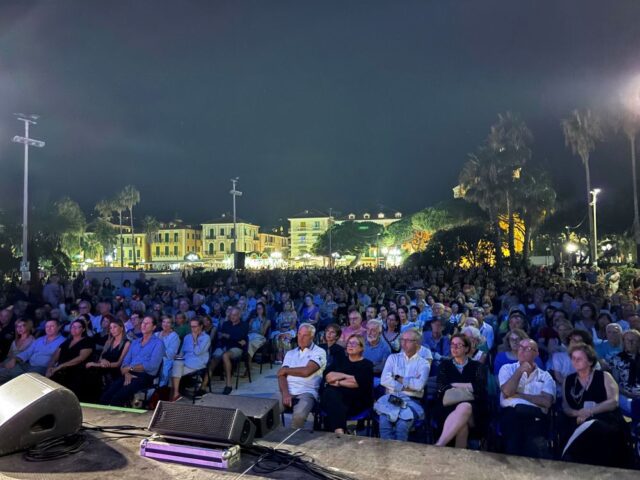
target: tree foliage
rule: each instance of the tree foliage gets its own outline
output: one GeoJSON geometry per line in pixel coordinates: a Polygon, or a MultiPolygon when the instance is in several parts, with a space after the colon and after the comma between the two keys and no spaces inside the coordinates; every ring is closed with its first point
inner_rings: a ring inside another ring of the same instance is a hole
{"type": "Polygon", "coordinates": [[[331,231],[332,250],[343,255],[352,255],[356,257],[353,264],[357,264],[362,254],[367,249],[371,246],[376,244],[378,240],[378,235],[382,236],[383,230],[382,226],[373,222],[361,222],[347,221],[347,222],[332,225],[331,230],[323,233],[318,239],[312,249],[314,254],[323,256],[327,256],[329,249],[329,235],[331,231]]]}

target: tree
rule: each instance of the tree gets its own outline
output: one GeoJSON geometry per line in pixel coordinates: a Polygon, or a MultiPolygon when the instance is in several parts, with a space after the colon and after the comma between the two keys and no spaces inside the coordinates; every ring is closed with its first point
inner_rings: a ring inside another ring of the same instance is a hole
{"type": "Polygon", "coordinates": [[[77,202],[73,201],[69,197],[65,197],[54,203],[55,209],[56,227],[55,231],[59,235],[61,248],[69,258],[77,258],[81,255],[83,238],[85,234],[87,225],[86,219],[77,202]]]}
{"type": "Polygon", "coordinates": [[[146,235],[146,240],[149,247],[149,251],[151,251],[151,245],[153,242],[153,240],[156,235],[161,227],[160,222],[153,216],[148,215],[143,218],[142,223],[142,227],[143,231],[146,235]]]}
{"type": "Polygon", "coordinates": [[[133,256],[133,267],[136,268],[137,264],[137,258],[135,244],[135,239],[133,217],[133,207],[139,203],[140,199],[140,193],[134,186],[128,185],[123,190],[118,197],[119,199],[119,204],[126,207],[129,212],[132,244],[133,256]]]}
{"type": "Polygon", "coordinates": [[[524,224],[525,231],[524,234],[523,261],[524,265],[528,265],[532,235],[548,216],[550,216],[555,211],[556,199],[556,193],[552,186],[548,173],[540,169],[536,170],[528,168],[523,170],[520,181],[520,186],[517,199],[520,206],[519,211],[524,224]]]}
{"type": "Polygon", "coordinates": [[[640,130],[640,113],[637,112],[638,106],[636,101],[629,106],[625,106],[622,121],[622,128],[629,141],[630,149],[633,190],[634,220],[633,219],[634,238],[636,246],[636,266],[640,266],[640,223],[638,201],[637,182],[636,159],[636,149],[635,144],[638,133],[640,130]]]}
{"type": "MultiPolygon", "coordinates": [[[[384,229],[382,226],[373,222],[358,222],[349,221],[339,224],[335,224],[331,227],[332,243],[332,249],[344,255],[352,255],[356,258],[352,261],[351,266],[357,265],[364,251],[376,243],[378,239],[378,235],[383,233],[384,229]]],[[[328,250],[329,231],[322,234],[318,239],[312,249],[316,255],[325,255],[328,250]]]]}
{"type": "Polygon", "coordinates": [[[589,110],[584,111],[574,110],[570,117],[563,119],[561,123],[565,139],[565,145],[571,148],[573,155],[577,154],[581,159],[585,169],[585,175],[587,195],[587,205],[588,209],[587,214],[589,223],[590,260],[592,264],[596,258],[596,246],[593,241],[594,229],[592,210],[590,206],[591,202],[591,189],[590,168],[589,164],[591,152],[595,149],[596,142],[603,140],[603,132],[601,122],[598,116],[597,116],[589,110]]]}

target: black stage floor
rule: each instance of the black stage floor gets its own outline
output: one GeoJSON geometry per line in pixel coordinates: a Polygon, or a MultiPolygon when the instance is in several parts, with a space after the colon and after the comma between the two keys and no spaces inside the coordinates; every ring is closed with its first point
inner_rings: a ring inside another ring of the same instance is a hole
{"type": "MultiPolygon", "coordinates": [[[[306,453],[317,463],[358,479],[387,480],[422,479],[454,479],[467,478],[475,480],[504,478],[510,480],[539,478],[554,479],[612,479],[619,480],[640,478],[640,472],[532,459],[473,451],[441,448],[416,443],[388,441],[373,438],[346,436],[339,437],[333,434],[280,428],[256,443],[306,453]]],[[[89,432],[87,444],[81,453],[58,460],[38,463],[26,462],[21,453],[0,457],[0,477],[15,479],[48,479],[67,480],[102,479],[117,480],[142,479],[159,480],[177,478],[181,480],[242,478],[249,480],[263,478],[250,471],[243,473],[252,466],[255,457],[243,453],[241,460],[231,471],[209,470],[156,461],[138,456],[140,437],[116,438],[108,434],[89,432]]],[[[125,425],[147,426],[151,415],[110,411],[84,407],[83,411],[85,423],[102,426],[125,425]]],[[[289,469],[269,475],[269,478],[290,479],[307,478],[297,470],[289,469]]]]}

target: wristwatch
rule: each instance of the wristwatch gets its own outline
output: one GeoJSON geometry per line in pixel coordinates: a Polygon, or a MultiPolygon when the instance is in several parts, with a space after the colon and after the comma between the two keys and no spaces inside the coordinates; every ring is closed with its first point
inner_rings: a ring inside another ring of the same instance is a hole
{"type": "Polygon", "coordinates": [[[135,367],[131,366],[129,368],[129,373],[132,373],[133,372],[133,368],[135,367]]]}

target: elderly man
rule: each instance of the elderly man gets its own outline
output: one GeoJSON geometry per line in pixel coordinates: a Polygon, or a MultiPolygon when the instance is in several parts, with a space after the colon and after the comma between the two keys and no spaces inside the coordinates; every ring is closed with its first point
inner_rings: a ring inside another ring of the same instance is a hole
{"type": "Polygon", "coordinates": [[[363,356],[373,363],[373,375],[379,377],[382,373],[386,361],[391,352],[390,348],[387,342],[380,341],[383,328],[382,320],[372,319],[367,322],[366,326],[367,334],[365,342],[365,346],[363,356]]]}
{"type": "Polygon", "coordinates": [[[122,376],[111,384],[101,397],[100,403],[122,406],[133,397],[136,392],[143,390],[152,386],[154,379],[159,373],[165,351],[164,342],[154,334],[156,319],[150,316],[145,316],[141,324],[142,338],[134,340],[122,363],[121,370],[122,376]]]}
{"type": "Polygon", "coordinates": [[[502,408],[501,415],[501,428],[505,441],[505,453],[538,458],[550,458],[547,440],[549,426],[547,413],[554,401],[556,389],[555,383],[551,375],[537,367],[535,361],[539,354],[537,343],[531,339],[520,340],[518,351],[518,362],[502,366],[499,372],[498,378],[501,390],[500,404],[502,408]]]}
{"type": "Polygon", "coordinates": [[[171,398],[173,402],[179,398],[179,386],[181,378],[194,372],[206,368],[209,360],[210,337],[204,331],[204,325],[201,317],[190,320],[191,335],[186,336],[183,341],[179,357],[175,359],[171,376],[171,398]]]}
{"type": "MultiPolygon", "coordinates": [[[[232,390],[232,378],[233,360],[240,358],[248,342],[249,325],[245,322],[241,322],[241,311],[236,307],[231,307],[229,311],[228,320],[221,325],[218,335],[220,343],[218,348],[213,352],[211,361],[209,365],[209,381],[220,361],[223,362],[226,383],[222,393],[228,396],[232,390]]],[[[206,379],[201,389],[205,389],[208,385],[206,379]]]]}
{"type": "Polygon", "coordinates": [[[401,334],[401,352],[388,356],[381,378],[381,385],[386,388],[386,395],[380,399],[395,406],[400,406],[401,410],[397,416],[377,409],[380,414],[380,437],[386,439],[392,439],[404,441],[408,439],[409,433],[415,419],[420,419],[424,417],[424,411],[420,403],[429,374],[430,367],[428,362],[418,354],[421,344],[421,336],[415,329],[410,329],[401,334]]]}
{"type": "Polygon", "coordinates": [[[16,358],[9,360],[5,363],[4,368],[0,368],[0,385],[24,373],[31,372],[35,372],[44,375],[51,360],[58,347],[66,340],[60,333],[60,323],[56,320],[51,319],[45,322],[45,336],[39,338],[32,342],[31,345],[17,355],[16,358]]]}
{"type": "Polygon", "coordinates": [[[299,326],[297,337],[298,347],[287,352],[284,358],[283,365],[277,373],[279,389],[281,394],[282,403],[285,408],[293,408],[293,414],[292,427],[297,428],[302,428],[315,403],[319,398],[319,389],[326,364],[326,354],[324,350],[312,342],[315,335],[315,327],[309,323],[304,323],[299,326]]]}
{"type": "Polygon", "coordinates": [[[342,333],[340,338],[337,343],[342,346],[345,347],[347,339],[352,335],[355,334],[366,336],[366,328],[362,324],[362,317],[360,313],[356,307],[350,307],[348,313],[349,326],[342,329],[342,333]]]}

